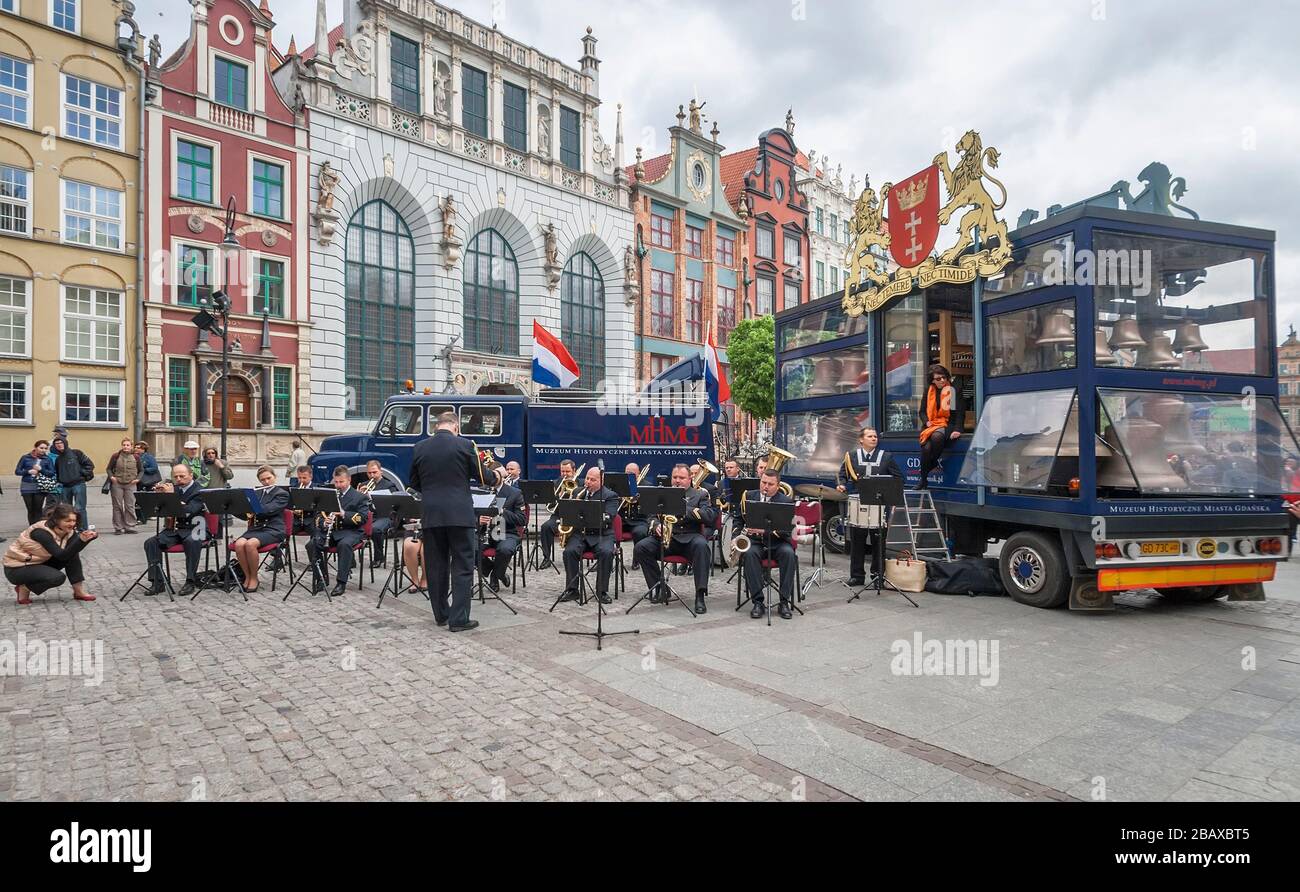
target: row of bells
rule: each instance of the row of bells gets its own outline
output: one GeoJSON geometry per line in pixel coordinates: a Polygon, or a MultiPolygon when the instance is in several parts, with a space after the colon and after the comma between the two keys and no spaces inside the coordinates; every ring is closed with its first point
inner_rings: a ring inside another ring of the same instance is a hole
{"type": "Polygon", "coordinates": [[[1119,362],[1112,351],[1123,349],[1138,350],[1138,365],[1143,367],[1164,368],[1175,368],[1181,363],[1175,354],[1198,353],[1210,349],[1202,338],[1199,324],[1188,322],[1181,326],[1172,340],[1167,335],[1155,335],[1149,343],[1141,334],[1137,320],[1130,317],[1116,321],[1109,341],[1100,329],[1096,335],[1096,365],[1113,365],[1119,362]]]}
{"type": "Polygon", "coordinates": [[[813,391],[822,394],[838,392],[842,390],[855,390],[860,387],[867,373],[867,362],[865,358],[836,359],[827,357],[815,360],[813,391]]]}

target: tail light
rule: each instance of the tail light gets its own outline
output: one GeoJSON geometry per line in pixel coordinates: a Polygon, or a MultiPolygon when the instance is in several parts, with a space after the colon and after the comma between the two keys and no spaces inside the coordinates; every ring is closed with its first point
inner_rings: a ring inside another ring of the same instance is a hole
{"type": "Polygon", "coordinates": [[[1081,483],[1080,479],[1076,477],[1069,481],[1069,490],[1072,494],[1076,494],[1080,493],[1081,483]]]}
{"type": "Polygon", "coordinates": [[[1121,557],[1121,552],[1117,544],[1108,542],[1097,544],[1095,548],[1096,559],[1115,559],[1121,557]]]}
{"type": "Polygon", "coordinates": [[[1283,552],[1283,544],[1281,539],[1278,538],[1262,539],[1256,545],[1256,549],[1260,554],[1279,555],[1283,552]]]}

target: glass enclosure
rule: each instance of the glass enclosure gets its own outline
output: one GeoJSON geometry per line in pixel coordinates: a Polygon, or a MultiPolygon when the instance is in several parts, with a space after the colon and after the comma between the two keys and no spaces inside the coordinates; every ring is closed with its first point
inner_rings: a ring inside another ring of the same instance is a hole
{"type": "Polygon", "coordinates": [[[989,317],[986,369],[989,378],[1065,369],[1077,368],[1075,321],[1075,301],[1068,300],[989,317]]]}
{"type": "Polygon", "coordinates": [[[1068,233],[1051,240],[1037,243],[1014,251],[1012,263],[1008,265],[1000,277],[986,281],[983,288],[983,300],[1005,297],[1026,292],[1050,285],[1063,284],[1065,260],[1074,255],[1074,236],[1068,233]]]}
{"type": "Polygon", "coordinates": [[[919,423],[918,415],[927,383],[926,371],[928,366],[928,340],[924,297],[918,294],[905,298],[884,313],[884,346],[885,402],[882,415],[883,432],[904,432],[917,430],[919,423]]]}
{"type": "Polygon", "coordinates": [[[782,324],[777,350],[782,352],[866,333],[868,324],[868,315],[850,317],[837,305],[828,309],[812,313],[792,322],[782,324]]]}
{"type": "MultiPolygon", "coordinates": [[[[1104,332],[1105,343],[1098,339],[1097,365],[1126,368],[1179,370],[1220,374],[1269,375],[1271,358],[1268,277],[1265,251],[1194,241],[1098,231],[1094,235],[1094,262],[1087,274],[1095,284],[1097,327],[1104,332]]],[[[1075,277],[1083,281],[1088,257],[1077,268],[1075,277]]]]}
{"type": "Polygon", "coordinates": [[[980,485],[1009,489],[1044,492],[1054,480],[1053,470],[1059,458],[1073,458],[1076,470],[1079,442],[1077,413],[1072,411],[1076,392],[1072,389],[1039,392],[996,395],[988,399],[963,465],[958,483],[965,485],[980,485]]]}
{"type": "Polygon", "coordinates": [[[787,473],[806,476],[834,477],[847,451],[856,446],[860,430],[869,423],[869,410],[858,408],[849,409],[781,414],[778,419],[780,442],[797,457],[787,467],[787,473]]]}
{"type": "Polygon", "coordinates": [[[859,392],[865,394],[870,390],[868,352],[868,346],[866,344],[801,359],[786,360],[781,363],[781,399],[792,400],[859,392]]]}

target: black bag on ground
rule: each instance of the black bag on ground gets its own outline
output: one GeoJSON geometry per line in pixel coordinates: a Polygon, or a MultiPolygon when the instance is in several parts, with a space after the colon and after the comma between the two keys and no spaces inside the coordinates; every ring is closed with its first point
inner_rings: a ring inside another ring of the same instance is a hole
{"type": "Polygon", "coordinates": [[[997,559],[969,558],[950,562],[928,562],[926,590],[932,593],[975,597],[979,595],[1006,596],[1000,577],[997,559]]]}

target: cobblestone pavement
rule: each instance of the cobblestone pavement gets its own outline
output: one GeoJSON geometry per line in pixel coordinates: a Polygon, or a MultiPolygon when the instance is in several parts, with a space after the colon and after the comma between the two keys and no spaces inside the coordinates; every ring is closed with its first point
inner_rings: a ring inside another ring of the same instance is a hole
{"type": "MultiPolygon", "coordinates": [[[[1174,799],[1290,800],[1300,798],[1300,562],[1289,564],[1263,604],[1169,605],[1153,595],[1127,595],[1116,613],[1097,617],[1031,610],[1007,600],[918,596],[919,611],[892,597],[847,603],[841,558],[803,605],[806,615],[771,626],[735,611],[735,588],[715,574],[708,614],[694,619],[681,607],[643,605],[624,615],[640,592],[633,578],[604,624],[608,632],[639,628],[640,635],[609,639],[600,653],[590,640],[557,633],[595,629],[594,608],[565,604],[548,613],[560,586],[554,571],[535,572],[510,600],[518,617],[496,601],[474,607],[481,630],[457,636],[436,628],[424,598],[408,594],[375,608],[383,571],[334,604],[296,592],[286,604],[266,587],[250,601],[210,591],[194,602],[118,597],[143,568],[142,537],[109,535],[89,548],[88,569],[96,604],[76,604],[65,587],[19,609],[9,593],[0,609],[0,642],[102,641],[102,684],[80,677],[29,674],[0,678],[0,799],[417,800],[464,799],[547,800],[911,800],[1174,799]],[[896,653],[919,635],[924,642],[982,642],[990,661],[963,675],[899,674],[896,653]]],[[[0,528],[10,534],[22,524],[17,510],[0,510],[0,528]]]]}

